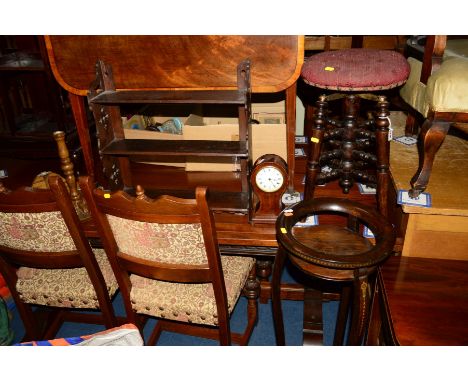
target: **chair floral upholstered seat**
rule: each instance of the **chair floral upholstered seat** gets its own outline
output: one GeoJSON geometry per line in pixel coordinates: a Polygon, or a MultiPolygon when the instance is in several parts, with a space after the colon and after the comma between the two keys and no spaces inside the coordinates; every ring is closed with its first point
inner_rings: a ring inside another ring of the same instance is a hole
{"type": "MultiPolygon", "coordinates": [[[[160,262],[179,264],[202,265],[206,263],[206,252],[201,228],[201,224],[154,224],[146,222],[130,221],[108,214],[108,219],[119,249],[128,255],[160,262]]],[[[133,309],[138,313],[185,322],[213,325],[217,325],[217,307],[212,283],[182,284],[155,280],[133,274],[129,277],[132,285],[130,297],[133,309]]],[[[231,313],[254,264],[254,259],[246,257],[222,256],[221,261],[224,275],[229,313],[231,313]]]]}
{"type": "MultiPolygon", "coordinates": [[[[217,307],[212,284],[179,284],[147,279],[133,274],[130,278],[133,286],[131,294],[132,307],[137,313],[148,314],[157,317],[192,323],[211,325],[218,325],[217,307]]],[[[252,258],[232,257],[224,256],[221,260],[225,280],[229,314],[231,314],[254,263],[252,258]]]]}
{"type": "MultiPolygon", "coordinates": [[[[22,299],[25,303],[59,307],[91,309],[99,309],[99,302],[93,285],[85,268],[59,269],[44,269],[25,267],[20,267],[17,272],[18,280],[16,286],[18,292],[22,299]]],[[[93,252],[105,281],[108,294],[112,297],[117,290],[118,286],[104,250],[100,249],[94,249],[93,252]]]]}
{"type": "Polygon", "coordinates": [[[257,319],[257,301],[259,284],[255,276],[255,262],[253,258],[237,256],[220,256],[213,216],[206,199],[207,188],[196,188],[196,199],[183,199],[166,195],[153,199],[147,197],[141,187],[136,187],[136,198],[122,191],[110,193],[95,188],[92,179],[88,177],[80,177],[80,184],[107,253],[118,279],[129,321],[138,324],[138,318],[146,315],[158,318],[155,329],[147,342],[149,345],[156,343],[162,331],[166,330],[216,339],[224,346],[232,343],[247,344],[257,319]],[[248,320],[244,334],[230,333],[229,318],[242,292],[248,299],[247,314],[248,320]]]}
{"type": "Polygon", "coordinates": [[[118,285],[112,270],[103,250],[92,250],[85,237],[67,190],[62,180],[56,176],[51,176],[49,180],[50,190],[37,190],[26,188],[10,191],[0,185],[0,270],[6,280],[25,327],[26,335],[25,340],[36,340],[54,337],[62,322],[69,318],[91,323],[102,322],[109,328],[117,325],[110,299],[117,291],[118,285]],[[32,311],[30,304],[49,307],[66,308],[99,309],[103,315],[80,314],[76,311],[51,309],[55,316],[45,330],[40,330],[38,323],[34,318],[39,311],[32,311]]]}

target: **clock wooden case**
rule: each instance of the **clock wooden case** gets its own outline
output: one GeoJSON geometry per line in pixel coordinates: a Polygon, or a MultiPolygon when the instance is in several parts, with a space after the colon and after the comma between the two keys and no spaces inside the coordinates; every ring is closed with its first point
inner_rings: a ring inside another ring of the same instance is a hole
{"type": "Polygon", "coordinates": [[[253,167],[250,177],[251,188],[254,195],[252,197],[252,221],[258,223],[270,223],[275,221],[282,208],[281,198],[288,186],[288,175],[287,164],[280,156],[273,154],[265,154],[257,159],[253,167]]]}

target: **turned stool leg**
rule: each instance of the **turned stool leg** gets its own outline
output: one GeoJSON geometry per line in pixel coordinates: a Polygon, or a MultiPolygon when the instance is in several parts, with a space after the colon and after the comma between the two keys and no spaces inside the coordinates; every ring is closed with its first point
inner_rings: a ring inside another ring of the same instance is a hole
{"type": "Polygon", "coordinates": [[[322,94],[316,104],[317,108],[314,126],[311,135],[308,137],[309,141],[309,152],[307,164],[304,196],[304,200],[312,199],[314,193],[316,180],[320,170],[320,157],[322,149],[325,126],[326,120],[325,122],[326,113],[328,105],[325,98],[322,94]]]}
{"type": "Polygon", "coordinates": [[[390,144],[388,138],[390,121],[389,123],[389,104],[385,96],[380,96],[379,101],[377,105],[378,109],[375,122],[376,128],[376,133],[377,165],[377,203],[379,212],[384,216],[388,218],[388,205],[387,198],[388,200],[389,175],[389,166],[390,144]]]}

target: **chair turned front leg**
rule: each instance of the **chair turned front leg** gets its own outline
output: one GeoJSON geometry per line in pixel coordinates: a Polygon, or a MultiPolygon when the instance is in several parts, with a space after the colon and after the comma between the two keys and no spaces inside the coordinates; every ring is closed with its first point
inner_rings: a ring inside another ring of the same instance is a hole
{"type": "Polygon", "coordinates": [[[421,130],[418,143],[419,163],[418,170],[411,180],[411,184],[412,188],[409,192],[409,196],[415,198],[419,196],[426,188],[428,184],[433,165],[434,159],[448,132],[450,127],[450,122],[440,121],[434,121],[427,119],[424,123],[421,130]]]}
{"type": "Polygon", "coordinates": [[[257,278],[255,265],[252,269],[244,286],[243,293],[246,298],[247,298],[248,302],[247,311],[248,309],[248,321],[244,336],[240,339],[239,344],[243,346],[248,344],[250,338],[253,330],[257,323],[258,319],[258,300],[260,293],[260,283],[257,278]]]}

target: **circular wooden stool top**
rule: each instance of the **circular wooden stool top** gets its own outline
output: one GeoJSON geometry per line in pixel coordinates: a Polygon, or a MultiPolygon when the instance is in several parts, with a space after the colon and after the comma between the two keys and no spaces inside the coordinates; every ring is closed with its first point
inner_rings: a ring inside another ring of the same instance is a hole
{"type": "MultiPolygon", "coordinates": [[[[373,246],[370,241],[359,233],[346,228],[332,225],[319,225],[308,227],[293,227],[292,234],[297,241],[314,250],[320,252],[333,256],[339,254],[345,257],[347,256],[365,253],[371,250],[373,246]]],[[[350,281],[356,279],[355,269],[340,269],[330,268],[315,264],[295,256],[291,254],[290,261],[308,275],[322,278],[322,279],[338,281],[350,281]]],[[[375,267],[366,267],[366,273],[372,272],[375,267]]]]}
{"type": "Polygon", "coordinates": [[[395,51],[388,50],[368,49],[360,48],[358,49],[347,49],[335,51],[328,51],[316,54],[307,59],[303,65],[301,75],[304,81],[310,85],[325,89],[347,91],[370,91],[390,89],[405,84],[410,72],[409,64],[403,55],[395,51]]]}
{"type": "Polygon", "coordinates": [[[288,253],[292,260],[309,274],[328,279],[342,280],[346,279],[350,280],[356,277],[351,271],[358,269],[368,269],[369,272],[388,257],[392,251],[395,239],[392,225],[373,208],[346,199],[330,198],[316,198],[311,200],[304,201],[282,211],[277,220],[276,229],[278,242],[288,253]],[[366,226],[371,230],[375,238],[374,245],[360,234],[346,227],[331,225],[320,225],[303,228],[294,227],[297,223],[309,215],[319,215],[321,214],[336,214],[350,216],[366,226]],[[315,273],[319,268],[329,269],[329,271],[315,273]]]}

